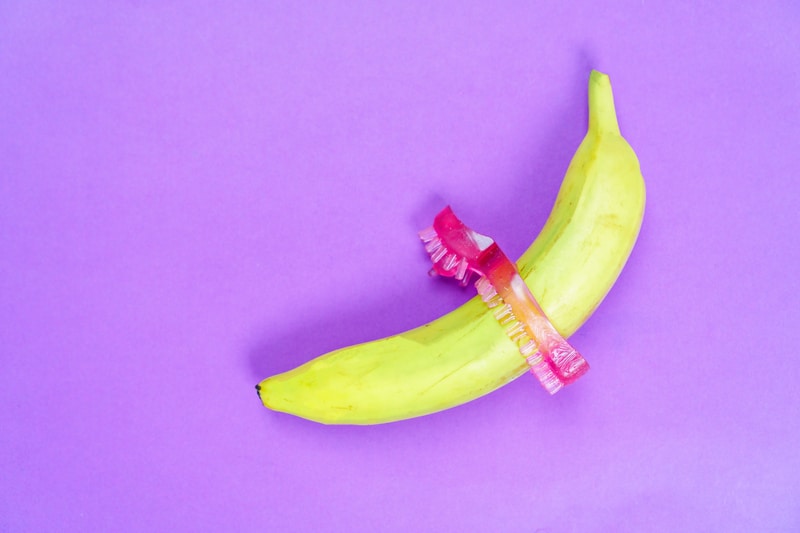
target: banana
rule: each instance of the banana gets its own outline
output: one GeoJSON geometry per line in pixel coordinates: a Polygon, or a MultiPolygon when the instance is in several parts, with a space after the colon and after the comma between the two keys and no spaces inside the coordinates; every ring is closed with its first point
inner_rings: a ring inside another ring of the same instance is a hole
{"type": "MultiPolygon", "coordinates": [[[[529,366],[478,296],[439,319],[404,333],[334,351],[284,373],[264,379],[256,388],[265,407],[327,424],[378,424],[415,417],[451,408],[491,392],[526,372],[529,366]]],[[[577,330],[591,315],[616,281],[637,239],[644,212],[645,188],[637,157],[619,130],[609,76],[592,70],[589,80],[589,121],[587,134],[571,160],[551,214],[540,234],[517,263],[518,270],[553,325],[565,338],[577,330]]]]}

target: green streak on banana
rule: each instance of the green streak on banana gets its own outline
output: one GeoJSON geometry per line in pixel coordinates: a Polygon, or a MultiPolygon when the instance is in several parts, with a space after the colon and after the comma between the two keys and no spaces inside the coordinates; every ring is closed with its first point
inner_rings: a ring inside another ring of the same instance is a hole
{"type": "MultiPolygon", "coordinates": [[[[264,406],[326,424],[377,424],[410,418],[448,409],[487,394],[528,371],[525,360],[481,300],[477,297],[435,321],[398,335],[333,351],[290,371],[265,379],[257,387],[264,406]]],[[[619,132],[609,76],[592,70],[589,81],[589,129],[568,168],[552,212],[538,237],[518,261],[519,271],[556,329],[566,337],[576,331],[591,315],[616,281],[637,239],[644,212],[645,190],[637,156],[619,132]]],[[[540,386],[531,377],[531,387],[540,386]]]]}

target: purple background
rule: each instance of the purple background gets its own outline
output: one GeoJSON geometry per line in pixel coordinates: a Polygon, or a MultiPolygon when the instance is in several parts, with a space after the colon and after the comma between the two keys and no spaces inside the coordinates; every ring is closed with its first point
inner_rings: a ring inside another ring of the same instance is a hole
{"type": "Polygon", "coordinates": [[[798,184],[800,169],[800,6],[789,0],[752,8],[731,3],[580,2],[435,2],[45,2],[4,0],[0,13],[0,530],[357,531],[800,531],[800,419],[798,184]],[[567,165],[586,129],[586,79],[592,66],[611,74],[622,131],[639,155],[648,190],[647,212],[639,241],[617,285],[574,340],[594,368],[580,383],[549,399],[530,375],[468,405],[426,417],[376,427],[327,427],[262,408],[253,384],[337,347],[393,334],[435,318],[469,297],[469,291],[427,279],[428,260],[414,234],[447,202],[516,258],[536,236],[549,212],[567,165]]]}

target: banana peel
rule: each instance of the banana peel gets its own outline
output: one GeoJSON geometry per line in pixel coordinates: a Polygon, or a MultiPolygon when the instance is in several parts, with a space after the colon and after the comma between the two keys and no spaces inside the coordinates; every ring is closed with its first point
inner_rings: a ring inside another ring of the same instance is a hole
{"type": "MultiPolygon", "coordinates": [[[[318,357],[290,371],[267,378],[256,386],[264,406],[325,424],[379,424],[425,415],[457,406],[491,392],[527,372],[528,368],[524,358],[477,296],[455,310],[431,322],[400,334],[340,349],[318,357]]],[[[589,128],[571,161],[552,210],[543,229],[517,263],[518,271],[555,328],[565,338],[575,332],[591,315],[615,283],[639,235],[645,207],[645,186],[636,154],[620,133],[609,76],[592,70],[589,80],[589,128]]]]}

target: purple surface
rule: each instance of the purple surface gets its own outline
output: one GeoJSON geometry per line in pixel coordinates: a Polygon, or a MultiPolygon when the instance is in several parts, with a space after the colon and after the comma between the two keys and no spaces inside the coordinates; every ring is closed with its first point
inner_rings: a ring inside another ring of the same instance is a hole
{"type": "Polygon", "coordinates": [[[1,2],[0,6],[0,477],[0,531],[800,531],[800,418],[798,180],[800,169],[800,7],[789,0],[756,7],[701,3],[667,6],[645,1],[548,3],[374,2],[1,2]],[[449,311],[470,293],[427,279],[428,260],[414,234],[447,202],[516,258],[532,241],[548,214],[566,167],[586,128],[586,81],[591,67],[610,73],[623,132],[639,155],[648,188],[648,205],[640,240],[616,287],[574,340],[593,368],[577,385],[549,399],[530,375],[468,405],[426,417],[375,427],[327,427],[263,409],[252,388],[256,381],[338,347],[402,331],[449,311]],[[485,180],[504,183],[509,198],[486,198],[485,180]]]}

